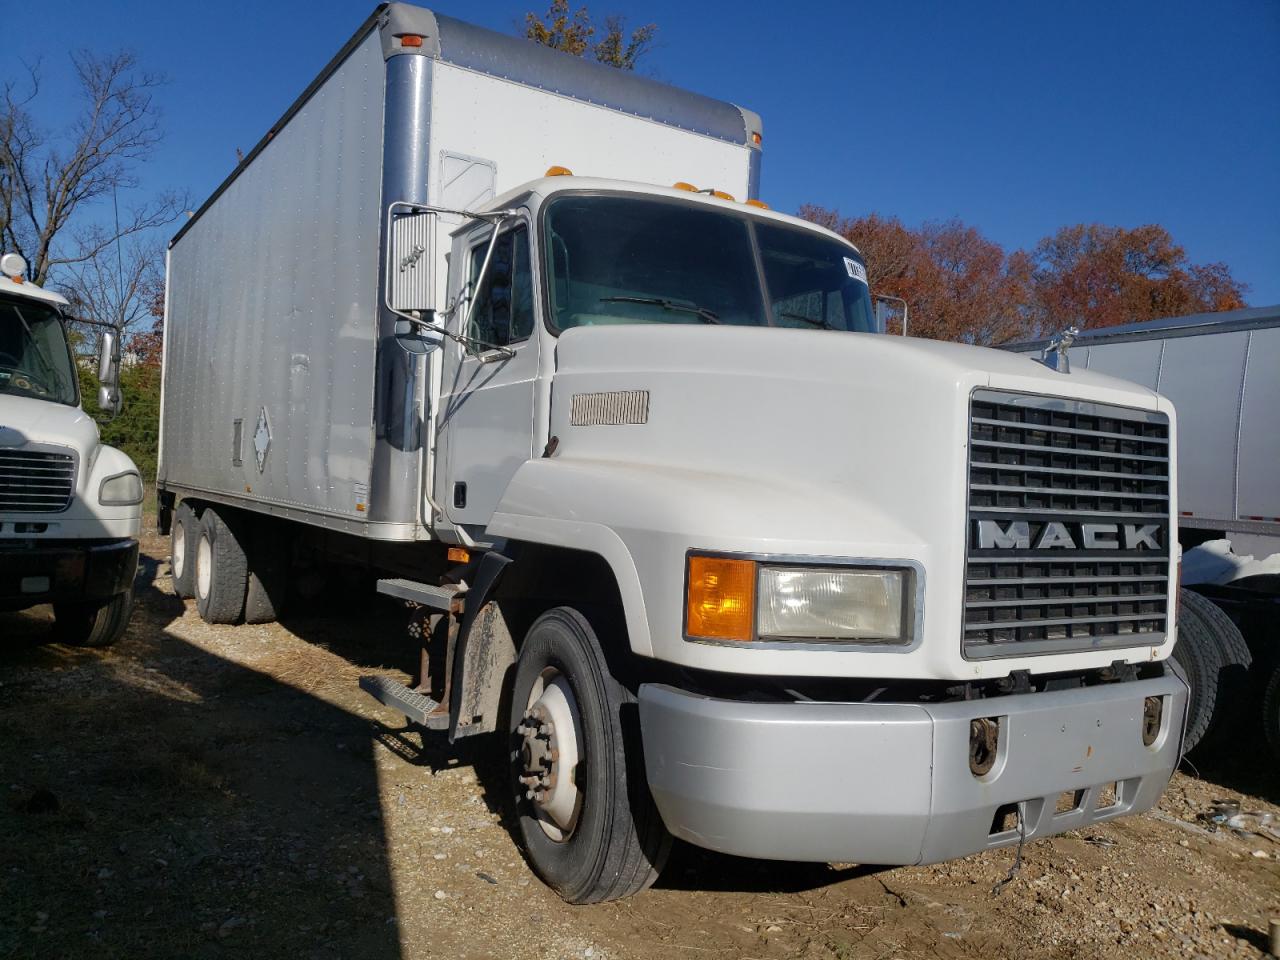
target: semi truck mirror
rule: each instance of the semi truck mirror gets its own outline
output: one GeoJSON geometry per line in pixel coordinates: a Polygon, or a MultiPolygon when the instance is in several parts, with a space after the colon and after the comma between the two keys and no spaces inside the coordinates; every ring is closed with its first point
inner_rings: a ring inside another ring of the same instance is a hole
{"type": "Polygon", "coordinates": [[[120,358],[118,334],[112,330],[104,330],[100,338],[98,362],[98,377],[100,384],[98,395],[98,405],[102,411],[112,417],[119,415],[123,405],[119,384],[120,358]]]}
{"type": "Polygon", "coordinates": [[[908,336],[908,304],[904,299],[885,294],[875,293],[873,297],[875,318],[880,331],[886,333],[890,331],[890,319],[900,318],[901,324],[900,335],[908,336]]]}
{"type": "Polygon", "coordinates": [[[434,211],[424,211],[407,204],[391,204],[388,213],[388,235],[386,277],[388,306],[395,312],[417,312],[425,316],[435,310],[433,274],[436,215],[434,211]]]}

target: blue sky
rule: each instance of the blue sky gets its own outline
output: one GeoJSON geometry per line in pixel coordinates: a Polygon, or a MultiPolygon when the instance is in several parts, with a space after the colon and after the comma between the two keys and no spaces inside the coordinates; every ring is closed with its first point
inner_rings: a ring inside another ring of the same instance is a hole
{"type": "MultiPolygon", "coordinates": [[[[788,212],[807,200],[856,214],[875,210],[914,223],[957,216],[1009,248],[1025,247],[1069,222],[1163,223],[1196,261],[1222,260],[1249,286],[1252,305],[1280,303],[1280,4],[1275,0],[1037,3],[1019,2],[737,3],[732,6],[695,0],[599,0],[590,8],[659,24],[659,44],[641,69],[662,80],[752,107],[765,117],[763,200],[788,212]]],[[[355,29],[374,4],[351,0],[185,3],[0,0],[0,18],[7,24],[0,76],[12,76],[16,59],[44,59],[44,114],[52,125],[62,119],[69,83],[65,51],[72,46],[134,49],[147,67],[166,73],[171,81],[161,94],[168,137],[154,160],[141,170],[145,189],[185,188],[199,204],[235,165],[235,148],[249,149],[355,29]]],[[[440,1],[434,9],[500,30],[513,30],[535,0],[440,1]]]]}

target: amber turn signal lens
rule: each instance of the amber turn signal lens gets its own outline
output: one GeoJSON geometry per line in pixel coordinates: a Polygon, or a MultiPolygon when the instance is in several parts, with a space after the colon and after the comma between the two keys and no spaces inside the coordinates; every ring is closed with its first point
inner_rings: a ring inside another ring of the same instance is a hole
{"type": "Polygon", "coordinates": [[[459,547],[450,547],[447,552],[447,558],[450,562],[467,563],[470,559],[470,555],[467,549],[459,547]]]}
{"type": "Polygon", "coordinates": [[[419,35],[406,34],[400,36],[401,47],[409,47],[418,48],[423,46],[423,37],[419,35]]]}
{"type": "Polygon", "coordinates": [[[753,636],[753,621],[755,609],[756,564],[752,561],[719,557],[691,556],[688,561],[687,634],[694,638],[741,641],[750,641],[753,636]]]}

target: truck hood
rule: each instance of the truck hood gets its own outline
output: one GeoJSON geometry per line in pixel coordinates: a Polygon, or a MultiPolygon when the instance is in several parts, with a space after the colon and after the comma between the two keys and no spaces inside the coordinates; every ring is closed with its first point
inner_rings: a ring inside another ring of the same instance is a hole
{"type": "Polygon", "coordinates": [[[97,445],[99,437],[96,422],[79,408],[32,398],[0,393],[0,448],[24,446],[28,444],[51,444],[74,447],[82,458],[97,445]]]}
{"type": "MultiPolygon", "coordinates": [[[[1162,400],[1148,388],[1084,370],[1062,375],[1028,357],[965,345],[873,334],[753,328],[636,325],[569,330],[558,340],[550,432],[559,438],[556,457],[592,459],[718,475],[716,488],[728,495],[732,487],[767,486],[779,534],[809,540],[856,536],[884,544],[924,544],[962,540],[966,491],[969,396],[974,389],[989,388],[1154,410],[1162,400]],[[625,406],[628,391],[646,392],[644,423],[609,424],[608,397],[614,395],[625,406]],[[605,415],[574,416],[574,407],[602,403],[591,394],[605,394],[605,415]]],[[[757,529],[772,525],[752,519],[757,529]]]]}
{"type": "Polygon", "coordinates": [[[1025,668],[1045,672],[1105,665],[1120,656],[1135,660],[1167,655],[1171,637],[1162,646],[967,662],[961,656],[960,613],[963,609],[971,394],[978,389],[1041,395],[1050,408],[1083,400],[1173,415],[1170,403],[1144,387],[1085,371],[1062,375],[1025,356],[970,346],[881,335],[751,328],[637,325],[568,330],[558,339],[551,393],[548,454],[519,467],[489,527],[490,535],[578,546],[594,535],[592,550],[612,559],[625,597],[630,576],[642,615],[627,614],[636,650],[690,666],[749,673],[974,678],[1025,668]],[[923,650],[918,658],[890,651],[809,650],[753,650],[750,654],[682,639],[685,557],[692,549],[797,561],[850,560],[913,567],[922,585],[923,650]]]}
{"type": "Polygon", "coordinates": [[[570,329],[558,338],[557,374],[589,368],[618,373],[639,369],[668,370],[683,378],[704,372],[715,379],[732,376],[756,379],[826,383],[839,388],[854,386],[865,400],[867,387],[857,388],[857,378],[871,375],[877,380],[887,377],[884,387],[891,395],[912,396],[922,385],[946,382],[956,385],[1014,388],[1017,383],[1028,392],[1092,399],[1151,410],[1157,395],[1142,386],[1083,369],[1065,375],[1050,369],[1033,358],[996,349],[949,342],[875,334],[745,327],[623,325],[570,329]]]}

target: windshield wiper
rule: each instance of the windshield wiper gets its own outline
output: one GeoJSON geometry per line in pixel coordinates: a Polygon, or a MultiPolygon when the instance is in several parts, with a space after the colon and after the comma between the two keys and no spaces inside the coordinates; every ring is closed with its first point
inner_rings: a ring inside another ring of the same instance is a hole
{"type": "Polygon", "coordinates": [[[779,312],[780,318],[798,320],[814,326],[829,330],[835,330],[835,327],[823,319],[810,317],[805,315],[787,312],[779,312]]]}
{"type": "Polygon", "coordinates": [[[689,313],[695,315],[704,323],[716,324],[721,323],[718,314],[706,308],[691,304],[686,304],[664,298],[650,297],[613,296],[600,298],[600,302],[617,302],[656,305],[665,310],[689,313]]]}

